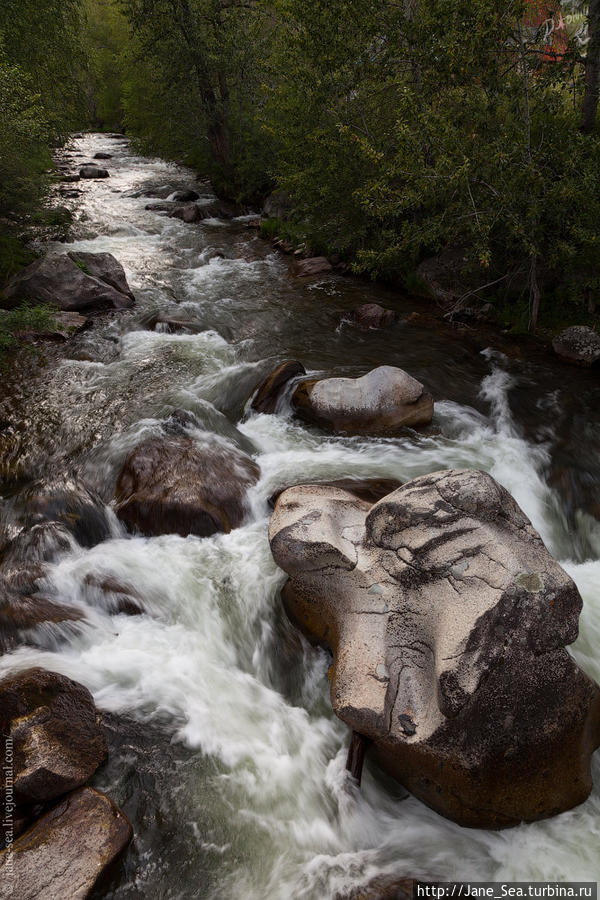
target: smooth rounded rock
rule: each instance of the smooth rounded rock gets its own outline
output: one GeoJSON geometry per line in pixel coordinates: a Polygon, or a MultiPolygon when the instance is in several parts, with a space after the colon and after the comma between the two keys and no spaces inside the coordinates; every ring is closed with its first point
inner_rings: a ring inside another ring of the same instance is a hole
{"type": "MultiPolygon", "coordinates": [[[[0,681],[0,731],[4,743],[9,740],[13,755],[13,783],[15,800],[21,806],[46,803],[84,784],[92,775],[107,756],[107,745],[91,694],[85,687],[59,674],[35,667],[0,681]]],[[[1,776],[4,783],[5,775],[4,770],[1,776]]]]}
{"type": "Polygon", "coordinates": [[[131,529],[146,535],[173,533],[185,536],[189,535],[208,536],[218,532],[229,532],[241,525],[246,513],[245,496],[248,489],[258,480],[259,470],[251,458],[230,444],[213,439],[202,442],[192,437],[174,437],[170,438],[152,438],[139,445],[127,457],[118,479],[116,495],[117,515],[131,529]]]}
{"type": "Polygon", "coordinates": [[[177,202],[183,203],[196,201],[200,199],[200,195],[196,192],[190,189],[186,190],[177,191],[171,196],[171,200],[177,202]]]}
{"type": "Polygon", "coordinates": [[[293,273],[296,277],[313,277],[322,274],[330,273],[333,269],[331,263],[324,257],[312,257],[294,262],[293,273]]]}
{"type": "Polygon", "coordinates": [[[396,320],[396,313],[392,310],[386,309],[375,303],[369,303],[361,306],[351,312],[346,321],[358,328],[360,330],[367,331],[373,329],[381,329],[393,325],[396,320]]]}
{"type": "Polygon", "coordinates": [[[401,369],[389,366],[382,366],[359,378],[338,378],[312,379],[300,382],[292,397],[292,405],[297,413],[306,421],[337,432],[386,436],[394,436],[407,427],[427,426],[432,420],[434,406],[432,398],[421,383],[401,369]]]}
{"type": "Polygon", "coordinates": [[[107,169],[92,165],[86,165],[81,167],[79,174],[82,179],[104,179],[109,177],[109,173],[107,169]]]}

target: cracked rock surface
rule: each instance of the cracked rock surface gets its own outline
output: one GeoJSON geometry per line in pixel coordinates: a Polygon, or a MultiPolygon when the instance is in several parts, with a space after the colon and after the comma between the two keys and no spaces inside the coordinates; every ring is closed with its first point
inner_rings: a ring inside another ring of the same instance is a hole
{"type": "Polygon", "coordinates": [[[313,641],[332,649],[331,699],[334,712],[354,730],[372,740],[375,761],[430,807],[459,824],[476,827],[502,827],[550,816],[583,802],[591,790],[590,757],[600,742],[600,689],[577,666],[564,647],[576,640],[582,602],[574,582],[551,556],[534,528],[508,492],[486,473],[474,470],[449,470],[416,478],[372,505],[341,489],[324,485],[304,485],[285,490],[278,499],[270,525],[271,548],[276,562],[290,576],[282,595],[289,618],[313,641]]]}

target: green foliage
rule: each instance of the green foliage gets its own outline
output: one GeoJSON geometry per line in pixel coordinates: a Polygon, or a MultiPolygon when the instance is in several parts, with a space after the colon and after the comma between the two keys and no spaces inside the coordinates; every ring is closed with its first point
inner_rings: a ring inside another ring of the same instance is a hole
{"type": "Polygon", "coordinates": [[[28,76],[30,86],[43,108],[45,121],[55,141],[65,138],[76,120],[80,120],[86,111],[80,73],[84,58],[81,40],[81,0],[2,0],[0,7],[0,35],[8,63],[15,65],[28,76]]]}
{"type": "Polygon", "coordinates": [[[495,293],[517,305],[525,294],[529,319],[535,324],[543,297],[560,285],[565,298],[578,298],[597,290],[600,264],[597,223],[600,219],[600,144],[597,136],[583,136],[579,131],[580,71],[572,56],[550,63],[545,59],[534,29],[523,27],[524,4],[508,4],[502,0],[434,0],[402,4],[346,0],[306,5],[296,0],[279,0],[278,9],[283,24],[274,53],[269,98],[262,115],[276,146],[276,183],[292,198],[296,218],[310,238],[321,237],[331,249],[355,260],[355,270],[379,278],[408,279],[421,258],[452,244],[466,249],[469,262],[463,274],[467,285],[489,283],[495,293]]]}
{"type": "Polygon", "coordinates": [[[56,321],[51,308],[47,306],[24,304],[13,310],[9,311],[0,310],[0,367],[3,362],[3,355],[18,347],[21,333],[51,331],[56,328],[56,321]]]}
{"type": "Polygon", "coordinates": [[[120,130],[123,126],[124,115],[123,102],[124,85],[126,74],[126,49],[128,45],[129,37],[127,22],[116,4],[110,0],[84,0],[85,24],[83,42],[86,53],[86,68],[85,72],[89,113],[92,124],[100,130],[120,130]]]}
{"type": "Polygon", "coordinates": [[[129,21],[133,34],[125,76],[124,95],[125,119],[128,130],[139,137],[142,147],[194,164],[210,175],[218,193],[236,200],[251,200],[269,190],[270,180],[267,170],[269,154],[268,141],[257,117],[257,110],[265,98],[262,85],[273,23],[272,5],[267,3],[212,0],[122,0],[121,6],[129,21]]]}
{"type": "Polygon", "coordinates": [[[86,113],[96,128],[127,129],[139,148],[191,164],[211,177],[219,195],[256,204],[275,187],[292,203],[284,222],[263,225],[289,240],[351,261],[356,272],[413,285],[419,261],[448,247],[461,249],[465,293],[496,304],[500,316],[535,324],[538,316],[566,309],[574,320],[590,305],[600,286],[600,137],[579,132],[583,66],[574,51],[550,63],[537,30],[527,25],[526,2],[499,0],[314,0],[45,0],[4,0],[0,10],[0,211],[30,211],[43,187],[49,149],[86,113]]]}
{"type": "Polygon", "coordinates": [[[7,211],[20,209],[27,205],[38,193],[42,174],[49,164],[48,142],[50,135],[45,111],[38,95],[34,93],[31,78],[19,67],[8,62],[0,46],[0,214],[7,211]]]}
{"type": "Polygon", "coordinates": [[[19,238],[10,230],[0,230],[0,292],[6,286],[11,277],[31,263],[36,258],[34,252],[19,238]]]}

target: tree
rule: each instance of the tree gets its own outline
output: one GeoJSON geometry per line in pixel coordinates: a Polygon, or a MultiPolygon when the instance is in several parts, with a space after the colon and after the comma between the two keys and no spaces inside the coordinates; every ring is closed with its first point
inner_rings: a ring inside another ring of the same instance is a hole
{"type": "Polygon", "coordinates": [[[584,133],[591,133],[595,127],[599,96],[600,72],[600,0],[591,0],[589,7],[588,22],[588,31],[589,37],[585,67],[585,88],[582,111],[582,121],[581,128],[584,133]]]}
{"type": "Polygon", "coordinates": [[[216,190],[238,200],[260,194],[266,188],[264,139],[257,124],[254,112],[261,99],[261,77],[262,53],[270,32],[269,5],[249,0],[123,0],[122,7],[132,27],[134,38],[132,62],[126,78],[125,103],[128,123],[149,143],[173,155],[182,155],[204,168],[213,178],[216,190]],[[142,77],[144,86],[149,86],[153,108],[149,109],[143,98],[142,77]],[[159,133],[166,130],[161,119],[168,124],[169,136],[159,133]]]}

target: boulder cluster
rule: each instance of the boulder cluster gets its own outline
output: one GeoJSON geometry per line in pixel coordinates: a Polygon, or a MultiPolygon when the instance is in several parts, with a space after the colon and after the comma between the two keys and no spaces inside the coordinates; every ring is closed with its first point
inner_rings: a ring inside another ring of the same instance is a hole
{"type": "Polygon", "coordinates": [[[43,896],[49,900],[62,900],[66,897],[87,898],[113,862],[119,857],[132,838],[132,828],[126,816],[107,795],[85,785],[107,756],[107,746],[100,719],[91,696],[84,687],[57,673],[37,668],[23,671],[0,682],[0,729],[4,758],[0,779],[3,798],[2,836],[5,848],[0,854],[0,899],[15,896],[28,900],[43,896]]]}

